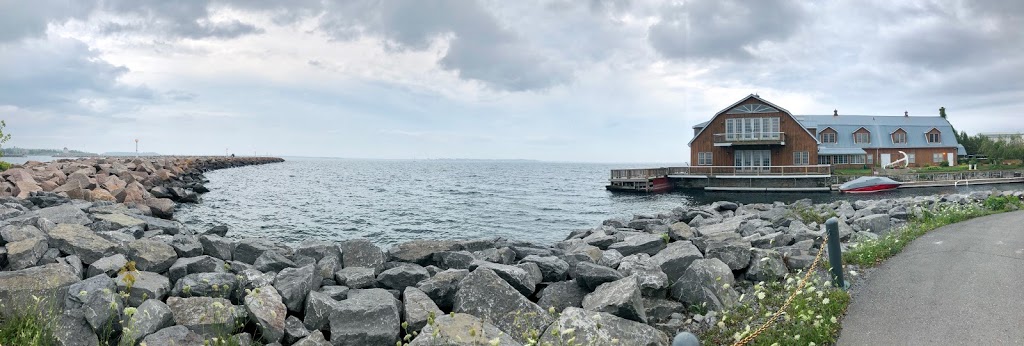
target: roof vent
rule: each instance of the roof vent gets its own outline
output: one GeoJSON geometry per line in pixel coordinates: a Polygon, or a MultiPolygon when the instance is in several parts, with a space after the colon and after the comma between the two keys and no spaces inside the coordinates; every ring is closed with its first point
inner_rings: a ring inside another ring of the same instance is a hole
{"type": "Polygon", "coordinates": [[[837,110],[834,110],[834,112],[833,116],[838,116],[838,114],[837,110]]]}
{"type": "Polygon", "coordinates": [[[904,114],[905,117],[908,117],[909,116],[908,111],[905,111],[904,114]]]}

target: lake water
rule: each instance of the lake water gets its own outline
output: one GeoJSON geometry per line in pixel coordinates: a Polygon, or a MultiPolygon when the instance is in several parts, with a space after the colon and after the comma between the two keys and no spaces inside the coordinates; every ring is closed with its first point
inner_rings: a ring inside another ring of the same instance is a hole
{"type": "MultiPolygon", "coordinates": [[[[198,230],[222,223],[229,226],[231,236],[270,238],[291,243],[308,239],[335,240],[364,237],[384,246],[415,239],[464,239],[495,236],[546,243],[562,240],[571,230],[595,227],[608,218],[628,218],[635,214],[656,214],[677,207],[727,200],[749,203],[778,201],[789,202],[806,197],[822,203],[852,196],[833,193],[765,193],[679,192],[651,195],[611,193],[604,189],[611,169],[647,166],[642,164],[602,164],[507,161],[411,160],[361,160],[289,158],[283,163],[226,169],[207,173],[211,192],[204,194],[202,203],[182,206],[175,217],[198,230]]],[[[918,194],[948,193],[981,189],[1024,189],[1023,184],[962,188],[904,189],[881,194],[861,195],[851,198],[887,198],[918,194]]]]}

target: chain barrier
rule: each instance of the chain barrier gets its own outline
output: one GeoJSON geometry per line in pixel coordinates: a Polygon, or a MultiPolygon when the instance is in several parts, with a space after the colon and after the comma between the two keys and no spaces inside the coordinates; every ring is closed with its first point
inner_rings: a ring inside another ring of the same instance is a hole
{"type": "Polygon", "coordinates": [[[780,309],[773,314],[766,322],[752,333],[733,344],[733,346],[744,346],[751,342],[772,325],[786,311],[793,300],[799,292],[801,292],[819,263],[822,255],[825,251],[825,246],[828,241],[828,236],[826,232],[821,246],[811,266],[807,270],[803,278],[799,281],[795,291],[788,297],[780,309]]]}

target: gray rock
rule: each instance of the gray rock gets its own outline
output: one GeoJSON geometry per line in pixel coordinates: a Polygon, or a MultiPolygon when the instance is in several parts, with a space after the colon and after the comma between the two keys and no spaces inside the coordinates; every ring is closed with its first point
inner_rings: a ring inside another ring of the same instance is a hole
{"type": "Polygon", "coordinates": [[[616,340],[638,346],[662,346],[669,345],[669,340],[666,334],[652,327],[645,324],[621,318],[607,313],[587,311],[579,308],[567,308],[554,323],[549,326],[540,339],[540,344],[562,344],[571,337],[575,337],[575,342],[584,345],[605,345],[614,344],[616,340]],[[556,330],[563,330],[573,329],[574,333],[571,336],[553,332],[552,328],[556,330]]]}
{"type": "Polygon", "coordinates": [[[354,239],[341,242],[339,246],[342,250],[342,258],[343,268],[354,267],[360,267],[373,268],[375,275],[383,270],[383,265],[386,261],[385,255],[382,250],[367,239],[354,239]]]}
{"type": "Polygon", "coordinates": [[[477,259],[473,254],[467,251],[446,251],[433,254],[433,261],[438,264],[441,268],[450,269],[466,269],[470,268],[471,263],[477,259]]]}
{"type": "Polygon", "coordinates": [[[147,299],[154,299],[163,300],[171,290],[170,282],[168,278],[156,273],[141,271],[130,272],[134,280],[129,291],[126,276],[130,273],[126,272],[119,273],[115,281],[118,286],[118,291],[129,292],[129,296],[127,300],[128,306],[137,307],[143,303],[147,299]]]}
{"type": "Polygon", "coordinates": [[[583,308],[590,311],[605,312],[620,317],[644,323],[646,323],[647,319],[641,298],[640,287],[637,276],[631,275],[617,281],[606,283],[601,285],[592,293],[587,295],[583,301],[583,308]]]}
{"type": "Polygon", "coordinates": [[[337,256],[329,255],[331,256],[326,256],[317,261],[316,266],[317,271],[322,279],[328,279],[333,280],[335,274],[338,270],[342,268],[341,259],[337,256]]]}
{"type": "Polygon", "coordinates": [[[619,266],[618,271],[626,276],[635,276],[639,286],[645,296],[650,296],[655,294],[669,285],[668,277],[654,261],[646,254],[641,253],[628,256],[623,259],[619,266]]]}
{"type": "Polygon", "coordinates": [[[486,249],[473,252],[474,256],[485,261],[502,264],[511,264],[515,261],[516,253],[512,249],[505,247],[501,248],[495,249],[486,249]]]}
{"type": "Polygon", "coordinates": [[[686,223],[682,222],[677,222],[670,225],[668,234],[672,241],[676,241],[687,240],[694,237],[694,232],[692,228],[686,223]]]}
{"type": "Polygon", "coordinates": [[[296,263],[276,251],[265,251],[257,258],[253,264],[256,269],[262,272],[278,272],[286,268],[298,267],[296,263]]]}
{"type": "Polygon", "coordinates": [[[525,341],[524,334],[529,330],[541,330],[551,322],[551,317],[541,308],[526,298],[488,267],[479,267],[462,280],[459,289],[455,295],[453,311],[479,316],[491,321],[503,331],[510,334],[517,340],[521,342],[525,341]]]}
{"type": "Polygon", "coordinates": [[[664,239],[661,235],[647,234],[640,234],[628,237],[624,241],[612,244],[607,249],[619,251],[623,256],[627,256],[638,253],[645,253],[651,255],[653,255],[665,248],[666,244],[664,239]]]}
{"type": "Polygon", "coordinates": [[[476,261],[473,266],[473,270],[479,267],[484,267],[490,269],[523,295],[528,297],[532,296],[536,287],[536,283],[532,275],[524,269],[514,266],[481,261],[476,261]]]}
{"type": "Polygon", "coordinates": [[[340,259],[342,254],[337,244],[332,242],[311,240],[306,240],[295,247],[295,254],[313,258],[319,262],[321,260],[326,257],[335,257],[340,259]]]}
{"type": "Polygon", "coordinates": [[[695,260],[678,280],[671,286],[671,296],[678,301],[692,305],[706,304],[708,309],[717,310],[733,306],[737,301],[738,295],[734,289],[735,281],[731,269],[723,262],[715,258],[695,260]]]}
{"type": "Polygon", "coordinates": [[[344,286],[325,286],[320,288],[320,292],[327,295],[335,300],[343,300],[347,298],[348,292],[351,288],[344,286]]]}
{"type": "Polygon", "coordinates": [[[408,322],[408,326],[407,333],[417,332],[427,325],[428,319],[432,314],[435,318],[444,314],[439,307],[422,291],[414,287],[408,287],[404,289],[402,296],[402,301],[404,305],[403,314],[403,321],[408,322]]]}
{"type": "Polygon", "coordinates": [[[854,220],[853,224],[853,228],[859,231],[865,231],[874,233],[880,235],[886,235],[890,229],[890,218],[888,214],[876,214],[867,216],[854,220]]]}
{"type": "Polygon", "coordinates": [[[71,204],[62,205],[39,209],[35,213],[41,218],[43,218],[57,224],[65,224],[86,225],[92,222],[88,215],[79,208],[71,204]]]}
{"type": "Polygon", "coordinates": [[[520,262],[534,263],[538,266],[542,274],[544,282],[555,282],[564,280],[567,274],[569,267],[568,263],[554,256],[543,257],[537,256],[527,256],[520,262]]]}
{"type": "Polygon", "coordinates": [[[457,346],[490,345],[492,340],[497,339],[500,346],[521,346],[522,344],[488,321],[469,314],[459,313],[449,315],[443,315],[435,319],[435,323],[424,328],[422,332],[408,345],[413,346],[429,346],[436,345],[441,341],[444,345],[457,346]]]}
{"type": "Polygon", "coordinates": [[[708,239],[704,257],[718,259],[727,264],[733,270],[740,270],[744,268],[749,264],[751,243],[741,238],[731,237],[723,240],[713,239],[708,239]]]}
{"type": "Polygon", "coordinates": [[[237,244],[219,236],[213,235],[201,235],[199,239],[203,247],[204,254],[227,261],[233,260],[233,252],[237,244]]]}
{"type": "Polygon", "coordinates": [[[340,270],[335,273],[335,280],[338,284],[347,286],[354,289],[371,288],[376,284],[376,278],[374,274],[374,269],[361,267],[347,267],[340,270]]]}
{"type": "Polygon", "coordinates": [[[660,219],[652,218],[637,218],[630,221],[627,225],[628,228],[639,230],[643,230],[650,225],[659,225],[664,222],[660,219]]]}
{"type": "Polygon", "coordinates": [[[140,226],[144,226],[147,224],[145,222],[137,218],[123,214],[119,213],[115,213],[113,214],[94,214],[93,217],[98,221],[106,221],[111,223],[115,229],[126,228],[140,226]]]}
{"type": "Polygon", "coordinates": [[[34,266],[39,262],[48,248],[48,241],[44,238],[29,237],[25,239],[7,243],[6,246],[7,254],[8,270],[19,270],[34,266]]]}
{"type": "Polygon", "coordinates": [[[314,265],[308,265],[300,268],[287,268],[278,273],[274,281],[273,285],[280,293],[289,312],[296,313],[300,313],[304,307],[304,300],[310,291],[317,290],[320,286],[321,278],[317,272],[314,265]]]}
{"type": "Polygon", "coordinates": [[[242,308],[232,305],[230,301],[222,298],[198,297],[183,298],[177,297],[168,297],[166,303],[171,311],[175,324],[186,327],[190,330],[200,335],[211,337],[218,335],[231,334],[244,323],[246,316],[246,311],[242,308]]]}
{"type": "Polygon", "coordinates": [[[785,264],[782,256],[778,251],[759,249],[751,249],[751,260],[745,275],[748,280],[755,281],[776,281],[782,279],[789,271],[785,264]]]}
{"type": "Polygon", "coordinates": [[[718,223],[704,225],[699,227],[695,230],[698,235],[703,236],[707,236],[712,234],[728,232],[733,233],[738,233],[741,225],[748,220],[757,217],[754,215],[744,215],[742,216],[737,216],[718,223]]]}
{"type": "Polygon", "coordinates": [[[281,341],[285,334],[287,310],[284,304],[281,296],[273,286],[268,286],[254,290],[244,298],[244,304],[249,318],[257,327],[264,342],[269,343],[281,341]]]}
{"type": "Polygon", "coordinates": [[[53,334],[53,344],[59,346],[99,346],[99,339],[87,322],[82,313],[78,311],[65,311],[59,315],[53,323],[54,327],[53,334]]]}
{"type": "Polygon", "coordinates": [[[285,328],[284,344],[293,344],[298,341],[307,337],[311,334],[310,331],[305,328],[301,320],[294,316],[289,316],[285,321],[285,328]]]}
{"type": "Polygon", "coordinates": [[[649,324],[662,322],[670,319],[673,314],[677,314],[686,311],[683,304],[670,299],[660,298],[643,298],[643,304],[648,323],[649,324]]]}
{"type": "Polygon", "coordinates": [[[327,331],[330,325],[329,320],[331,313],[338,309],[338,301],[321,292],[312,291],[306,298],[304,309],[304,317],[303,322],[304,326],[310,330],[320,330],[327,331]]]}
{"type": "Polygon", "coordinates": [[[171,293],[172,296],[183,297],[210,297],[232,299],[240,294],[239,283],[234,274],[226,273],[196,273],[189,274],[177,280],[171,293]]]}
{"type": "Polygon", "coordinates": [[[556,311],[561,311],[569,307],[582,307],[582,303],[588,292],[573,280],[552,283],[537,293],[539,297],[538,305],[545,309],[554,307],[556,311]]]}
{"type": "Polygon", "coordinates": [[[603,252],[601,257],[597,263],[597,264],[614,269],[618,267],[624,257],[622,254],[615,250],[608,250],[603,252]]]}
{"type": "Polygon", "coordinates": [[[18,226],[12,225],[8,225],[0,228],[0,239],[8,243],[20,241],[32,238],[39,238],[46,239],[47,235],[43,231],[36,227],[31,225],[18,226]]]}
{"type": "Polygon", "coordinates": [[[203,345],[204,338],[188,328],[184,326],[175,326],[167,327],[145,337],[142,342],[149,346],[174,346],[195,345],[193,346],[203,345]]]}
{"type": "Polygon", "coordinates": [[[417,284],[417,288],[424,292],[429,297],[442,309],[446,311],[451,311],[454,303],[455,294],[459,288],[459,283],[469,274],[469,270],[459,269],[450,269],[441,272],[428,279],[417,284]]]}
{"type": "Polygon", "coordinates": [[[750,241],[752,246],[757,248],[768,249],[775,247],[784,246],[793,241],[794,237],[791,235],[781,232],[774,232],[763,235],[755,235],[747,239],[750,241]]]}
{"type": "Polygon", "coordinates": [[[699,249],[689,241],[677,241],[671,243],[663,250],[651,257],[651,261],[660,267],[667,276],[668,283],[674,283],[683,273],[690,264],[695,260],[703,258],[703,256],[699,249]]]}
{"type": "Polygon", "coordinates": [[[270,251],[274,251],[278,249],[276,245],[269,240],[263,239],[248,238],[240,240],[235,248],[232,256],[233,260],[249,264],[254,264],[259,257],[265,252],[270,251]]]}
{"type": "Polygon", "coordinates": [[[142,215],[132,215],[132,217],[141,220],[145,222],[148,230],[153,231],[161,231],[165,234],[171,235],[175,235],[180,233],[186,229],[180,222],[142,215]]]}
{"type": "Polygon", "coordinates": [[[792,256],[786,256],[784,259],[786,266],[792,270],[807,269],[813,262],[816,256],[812,255],[794,255],[792,256]]]}
{"type": "Polygon", "coordinates": [[[360,345],[393,345],[399,340],[400,322],[399,304],[390,293],[381,289],[370,289],[366,290],[353,290],[348,299],[337,303],[339,307],[330,314],[330,327],[332,344],[336,346],[360,345]]]}
{"type": "Polygon", "coordinates": [[[227,226],[225,225],[217,225],[212,227],[202,234],[209,235],[213,235],[221,237],[225,237],[229,230],[227,226]]]}
{"type": "MultiPolygon", "coordinates": [[[[536,263],[528,262],[523,262],[515,265],[515,267],[522,269],[527,272],[533,283],[539,283],[543,282],[543,274],[539,267],[536,263]]],[[[532,256],[537,256],[535,255],[529,255],[532,256]]]]}
{"type": "Polygon", "coordinates": [[[168,276],[171,282],[176,282],[181,278],[189,274],[202,273],[226,273],[227,271],[224,261],[207,255],[185,258],[178,258],[168,271],[168,276]]]}
{"type": "Polygon", "coordinates": [[[331,346],[331,343],[326,340],[322,332],[318,330],[314,330],[305,338],[293,344],[292,346],[331,346]]]}
{"type": "Polygon", "coordinates": [[[179,234],[174,235],[170,244],[176,252],[179,258],[186,257],[194,257],[203,255],[204,251],[203,245],[196,236],[179,233],[179,234]]]}
{"type": "Polygon", "coordinates": [[[77,256],[71,255],[69,256],[57,258],[57,263],[66,265],[70,267],[75,275],[82,278],[85,273],[81,260],[77,256]]]}
{"type": "Polygon", "coordinates": [[[96,276],[71,285],[65,298],[64,307],[68,310],[81,312],[93,331],[98,332],[105,330],[120,330],[121,313],[123,308],[123,301],[116,291],[116,285],[110,277],[104,276],[96,276]]]}
{"type": "Polygon", "coordinates": [[[127,258],[121,254],[115,254],[110,256],[104,257],[90,264],[86,272],[86,276],[90,277],[101,274],[111,277],[115,276],[121,268],[123,268],[127,262],[127,258]]]}
{"type": "Polygon", "coordinates": [[[414,240],[399,244],[390,248],[388,252],[391,258],[395,260],[423,265],[428,265],[433,258],[433,254],[442,252],[455,250],[457,245],[457,241],[439,240],[414,240]]]}
{"type": "Polygon", "coordinates": [[[710,205],[711,209],[721,212],[729,210],[734,211],[738,209],[738,204],[728,201],[716,201],[710,205]]]}
{"type": "Polygon", "coordinates": [[[159,300],[155,299],[148,299],[140,305],[132,316],[128,317],[129,321],[122,337],[122,344],[126,344],[125,340],[128,340],[127,344],[136,345],[144,338],[165,328],[172,326],[174,322],[171,310],[168,306],[159,300]]]}
{"type": "Polygon", "coordinates": [[[383,271],[377,276],[377,280],[383,287],[398,290],[403,290],[407,287],[414,286],[420,282],[430,277],[426,269],[421,266],[414,264],[400,266],[383,271]]]}
{"type": "Polygon", "coordinates": [[[601,284],[619,280],[623,278],[622,274],[613,269],[587,262],[580,262],[576,264],[575,279],[578,284],[591,292],[601,284]]]}
{"type": "Polygon", "coordinates": [[[0,305],[0,315],[7,315],[14,311],[25,311],[36,307],[35,297],[48,302],[52,302],[56,310],[63,308],[64,299],[68,291],[68,287],[74,283],[80,281],[71,268],[62,264],[47,264],[14,271],[0,271],[0,301],[5,303],[0,305]]]}
{"type": "Polygon", "coordinates": [[[166,272],[174,263],[177,258],[177,254],[173,247],[163,242],[146,239],[131,241],[128,245],[127,257],[136,262],[136,267],[140,270],[161,273],[166,272]]]}
{"type": "Polygon", "coordinates": [[[48,233],[50,240],[49,245],[56,248],[65,254],[79,256],[85,264],[90,264],[103,257],[113,254],[115,246],[112,242],[108,241],[97,235],[88,228],[77,224],[62,223],[58,225],[48,233]]]}

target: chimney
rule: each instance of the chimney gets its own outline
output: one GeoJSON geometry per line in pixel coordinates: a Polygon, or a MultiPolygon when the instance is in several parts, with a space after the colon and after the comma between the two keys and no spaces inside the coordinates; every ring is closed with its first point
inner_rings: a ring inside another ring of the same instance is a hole
{"type": "Polygon", "coordinates": [[[905,111],[904,114],[905,117],[908,117],[909,115],[907,111],[905,111]]]}
{"type": "Polygon", "coordinates": [[[834,110],[834,115],[833,113],[834,118],[836,116],[838,116],[838,114],[837,110],[834,110]]]}

